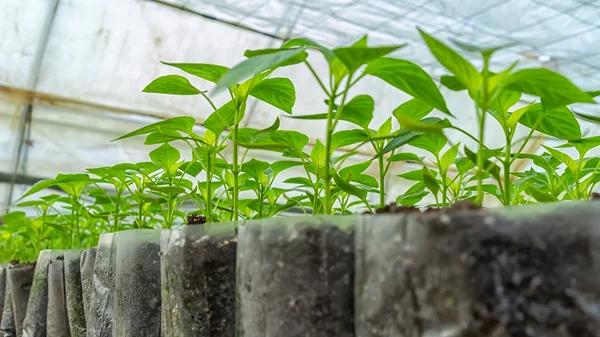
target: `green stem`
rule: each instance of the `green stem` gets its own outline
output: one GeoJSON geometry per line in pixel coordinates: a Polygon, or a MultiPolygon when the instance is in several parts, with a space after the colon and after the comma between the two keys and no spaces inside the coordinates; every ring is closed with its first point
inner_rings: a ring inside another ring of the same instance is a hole
{"type": "Polygon", "coordinates": [[[511,148],[512,140],[509,133],[505,132],[506,139],[505,152],[505,158],[503,162],[504,168],[504,206],[510,206],[512,198],[512,189],[510,177],[511,171],[511,148]]]}
{"type": "MultiPolygon", "coordinates": [[[[332,94],[329,98],[329,101],[327,117],[326,142],[325,146],[326,156],[325,164],[324,181],[325,195],[324,206],[324,210],[326,214],[331,214],[332,207],[331,202],[331,187],[330,189],[331,181],[330,167],[331,157],[331,143],[332,139],[333,117],[334,96],[332,94]]],[[[315,198],[317,197],[315,194],[315,198]]]]}
{"type": "Polygon", "coordinates": [[[118,221],[119,209],[120,203],[121,193],[117,193],[117,197],[115,207],[115,214],[114,218],[113,231],[116,232],[118,231],[118,221]]]}
{"type": "Polygon", "coordinates": [[[379,189],[380,187],[380,207],[385,207],[385,171],[384,164],[383,159],[384,161],[383,155],[378,157],[379,172],[380,184],[379,189]]]}
{"type": "MultiPolygon", "coordinates": [[[[239,123],[235,122],[232,133],[233,151],[233,168],[232,170],[234,181],[233,191],[232,195],[233,201],[233,211],[232,216],[234,221],[238,221],[239,208],[238,204],[239,192],[239,174],[238,151],[238,145],[237,141],[238,135],[238,129],[239,123]]],[[[236,122],[238,115],[236,112],[236,122]]]]}
{"type": "Polygon", "coordinates": [[[212,222],[212,192],[211,188],[212,188],[211,184],[212,180],[212,154],[208,153],[210,154],[207,157],[207,195],[206,199],[207,217],[207,222],[210,223],[212,222]]]}

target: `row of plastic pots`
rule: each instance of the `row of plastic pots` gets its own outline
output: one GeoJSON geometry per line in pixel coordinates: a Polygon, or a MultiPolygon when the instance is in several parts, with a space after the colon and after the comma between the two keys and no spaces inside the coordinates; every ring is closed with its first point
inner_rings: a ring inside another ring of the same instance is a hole
{"type": "Polygon", "coordinates": [[[419,214],[344,217],[282,218],[244,223],[189,226],[174,230],[133,230],[101,235],[98,247],[81,251],[42,251],[35,265],[16,266],[0,269],[0,288],[5,289],[0,329],[5,336],[46,337],[154,337],[211,336],[219,337],[474,336],[597,336],[600,329],[600,281],[599,208],[591,204],[572,204],[561,207],[528,207],[498,211],[442,212],[419,214]]]}

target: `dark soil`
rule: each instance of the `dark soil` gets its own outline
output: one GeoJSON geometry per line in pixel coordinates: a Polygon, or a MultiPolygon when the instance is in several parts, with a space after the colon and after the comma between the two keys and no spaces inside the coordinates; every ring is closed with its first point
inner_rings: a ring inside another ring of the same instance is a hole
{"type": "MultiPolygon", "coordinates": [[[[236,253],[237,239],[232,236],[219,237],[215,236],[186,233],[181,253],[177,254],[181,260],[175,260],[169,257],[169,268],[180,280],[169,290],[173,297],[174,303],[181,303],[183,312],[179,316],[185,331],[181,331],[178,333],[187,333],[189,337],[199,336],[230,337],[235,335],[236,263],[236,253]]],[[[180,247],[173,247],[169,249],[180,249],[180,247]]]]}
{"type": "Polygon", "coordinates": [[[60,255],[56,257],[56,260],[59,261],[64,261],[64,255],[60,255]]]}
{"type": "Polygon", "coordinates": [[[206,222],[206,217],[203,215],[199,215],[196,213],[191,213],[193,214],[189,214],[186,219],[188,225],[194,225],[205,224],[206,222]]]}
{"type": "Polygon", "coordinates": [[[279,235],[274,233],[266,234],[262,241],[248,243],[248,252],[241,252],[248,255],[262,256],[261,271],[242,275],[242,278],[255,277],[252,281],[242,280],[243,297],[255,303],[244,303],[245,310],[250,310],[248,317],[243,319],[249,320],[244,329],[245,336],[274,336],[297,337],[313,336],[326,337],[354,337],[354,231],[345,231],[333,225],[323,224],[315,227],[303,227],[290,233],[279,235]]]}
{"type": "MultiPolygon", "coordinates": [[[[414,206],[406,206],[398,205],[394,203],[389,204],[384,207],[376,209],[374,213],[378,214],[408,213],[427,213],[438,212],[451,213],[460,211],[471,210],[478,210],[482,209],[482,207],[474,203],[467,201],[459,201],[451,206],[442,208],[435,208],[431,207],[422,210],[414,206]]],[[[367,211],[363,214],[370,214],[372,213],[367,211]]]]}
{"type": "Polygon", "coordinates": [[[591,199],[594,200],[600,200],[600,193],[594,192],[591,195],[591,199]]]}

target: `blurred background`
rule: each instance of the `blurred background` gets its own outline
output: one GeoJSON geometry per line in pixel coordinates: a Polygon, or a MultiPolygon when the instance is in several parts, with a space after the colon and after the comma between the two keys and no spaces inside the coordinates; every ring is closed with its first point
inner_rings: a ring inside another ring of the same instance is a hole
{"type": "MultiPolygon", "coordinates": [[[[198,133],[202,133],[202,122],[213,111],[200,96],[177,97],[141,93],[142,89],[157,76],[181,73],[159,61],[221,64],[230,67],[241,61],[245,50],[277,47],[292,37],[308,37],[329,47],[351,43],[368,33],[370,45],[408,43],[393,56],[416,62],[437,79],[446,72],[428,52],[418,34],[416,26],[445,41],[452,39],[479,45],[517,44],[496,54],[492,62],[493,69],[502,69],[519,60],[519,67],[544,67],[560,72],[585,90],[600,90],[600,1],[582,0],[300,0],[0,0],[0,209],[5,210],[36,181],[63,173],[79,173],[87,168],[147,160],[150,149],[143,145],[143,137],[111,143],[114,138],[160,119],[183,115],[193,116],[197,121],[198,133]]],[[[276,117],[281,117],[281,128],[299,130],[310,136],[312,144],[324,134],[325,128],[319,121],[298,121],[283,117],[280,111],[264,103],[251,101],[244,123],[246,127],[263,128],[272,124],[276,117]]],[[[303,66],[280,69],[279,74],[291,78],[298,96],[293,114],[325,113],[324,95],[303,66]]],[[[373,129],[392,116],[393,109],[409,98],[376,78],[367,78],[353,91],[372,95],[376,101],[373,129]]],[[[463,128],[475,132],[473,104],[466,94],[442,90],[449,107],[463,128]]],[[[395,175],[410,169],[410,164],[397,163],[389,175],[388,192],[391,201],[410,185],[395,175]]],[[[497,125],[489,123],[488,146],[500,145],[502,141],[497,125]]],[[[579,112],[600,116],[600,106],[573,106],[579,112]]],[[[585,134],[600,134],[598,125],[581,122],[585,134]]],[[[540,152],[540,145],[553,141],[541,138],[530,145],[529,152],[540,152]]],[[[199,89],[212,89],[208,82],[191,78],[192,83],[199,89]]],[[[464,136],[452,134],[448,137],[454,142],[470,143],[464,136]]],[[[373,155],[366,148],[354,160],[362,161],[373,155]]],[[[252,157],[270,160],[274,154],[255,152],[252,157]]],[[[324,60],[313,61],[318,71],[326,71],[324,60]]],[[[471,55],[473,64],[480,65],[477,55],[471,55]]],[[[223,104],[227,98],[216,96],[215,101],[223,104]]],[[[287,177],[296,173],[289,169],[287,177]]],[[[181,146],[183,154],[190,152],[181,146]]]]}

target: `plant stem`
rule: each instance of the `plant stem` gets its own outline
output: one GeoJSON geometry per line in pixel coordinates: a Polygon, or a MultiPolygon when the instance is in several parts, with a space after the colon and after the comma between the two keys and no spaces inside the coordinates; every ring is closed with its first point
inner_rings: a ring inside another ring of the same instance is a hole
{"type": "Polygon", "coordinates": [[[510,206],[512,197],[511,192],[512,194],[512,189],[510,177],[511,171],[510,173],[511,167],[511,147],[512,141],[509,133],[505,132],[506,139],[505,154],[505,158],[503,162],[504,168],[504,199],[505,197],[504,204],[506,206],[510,206]]]}
{"type": "Polygon", "coordinates": [[[483,203],[484,195],[483,183],[484,163],[484,153],[483,149],[484,145],[484,136],[485,134],[484,130],[485,126],[485,118],[486,114],[485,110],[481,109],[481,114],[479,122],[479,140],[478,138],[479,149],[477,153],[478,178],[477,181],[477,195],[476,202],[479,206],[483,203]]]}
{"type": "Polygon", "coordinates": [[[212,222],[212,194],[211,187],[212,177],[212,155],[210,152],[207,158],[207,195],[206,199],[207,217],[207,222],[210,223],[212,222]]]}
{"type": "Polygon", "coordinates": [[[119,209],[120,203],[121,193],[117,193],[117,197],[115,207],[115,214],[114,219],[113,230],[115,233],[118,229],[118,221],[119,209]]]}
{"type": "Polygon", "coordinates": [[[380,206],[381,208],[385,207],[385,171],[383,159],[383,155],[382,155],[378,157],[379,172],[380,184],[379,189],[380,187],[380,196],[379,194],[380,200],[380,206]]]}
{"type": "Polygon", "coordinates": [[[233,166],[232,170],[233,176],[233,183],[234,183],[232,196],[233,202],[233,212],[232,216],[234,221],[238,221],[238,216],[239,210],[238,206],[239,190],[239,174],[238,151],[238,145],[237,141],[238,135],[238,128],[239,124],[237,121],[239,109],[236,113],[236,122],[234,125],[232,132],[233,154],[233,166]]]}
{"type": "MultiPolygon", "coordinates": [[[[330,189],[331,181],[330,167],[331,161],[331,143],[332,139],[333,119],[333,112],[334,100],[335,96],[332,94],[329,98],[328,110],[327,117],[326,142],[325,146],[326,158],[325,162],[324,183],[325,192],[324,209],[325,214],[331,214],[332,207],[331,202],[331,187],[330,189]]],[[[315,194],[315,198],[317,197],[315,194]]]]}

